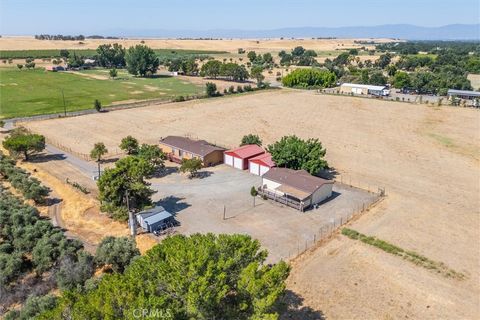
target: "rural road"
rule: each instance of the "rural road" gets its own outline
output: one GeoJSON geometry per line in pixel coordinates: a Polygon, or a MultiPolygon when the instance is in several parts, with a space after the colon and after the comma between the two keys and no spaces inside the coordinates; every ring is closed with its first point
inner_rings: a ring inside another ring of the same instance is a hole
{"type": "Polygon", "coordinates": [[[49,154],[57,158],[61,158],[64,161],[68,162],[79,170],[85,175],[91,179],[94,175],[97,175],[98,169],[96,164],[84,160],[74,155],[56,147],[50,144],[46,144],[45,151],[49,154]]]}

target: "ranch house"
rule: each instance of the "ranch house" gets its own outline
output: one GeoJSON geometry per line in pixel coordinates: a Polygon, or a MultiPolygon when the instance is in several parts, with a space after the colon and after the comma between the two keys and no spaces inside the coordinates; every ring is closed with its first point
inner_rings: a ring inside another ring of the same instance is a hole
{"type": "Polygon", "coordinates": [[[205,167],[211,166],[222,163],[224,148],[218,147],[211,144],[204,140],[193,140],[185,137],[177,136],[168,136],[161,139],[158,145],[167,156],[169,160],[180,164],[183,159],[190,159],[195,158],[200,159],[205,167]]]}
{"type": "Polygon", "coordinates": [[[259,193],[279,202],[302,211],[312,206],[314,206],[331,197],[332,193],[333,181],[324,179],[310,175],[306,170],[295,170],[275,167],[272,168],[262,176],[262,185],[259,189],[259,193]]]}

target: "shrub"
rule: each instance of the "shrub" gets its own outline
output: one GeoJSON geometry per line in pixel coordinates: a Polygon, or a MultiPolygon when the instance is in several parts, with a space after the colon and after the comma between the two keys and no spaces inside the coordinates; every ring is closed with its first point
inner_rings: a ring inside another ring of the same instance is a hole
{"type": "Polygon", "coordinates": [[[118,238],[109,236],[104,238],[99,245],[96,252],[95,260],[98,266],[109,265],[114,272],[123,272],[125,269],[131,262],[134,258],[140,255],[139,251],[136,247],[135,241],[133,239],[126,237],[118,237],[118,238]]]}
{"type": "Polygon", "coordinates": [[[232,94],[235,93],[235,89],[234,86],[230,86],[228,89],[228,92],[232,94]]]}
{"type": "Polygon", "coordinates": [[[245,90],[241,87],[243,86],[237,86],[237,92],[239,93],[243,93],[244,91],[245,90]]]}
{"type": "Polygon", "coordinates": [[[217,92],[217,88],[216,84],[211,82],[207,82],[206,85],[206,93],[208,97],[214,97],[218,95],[217,92]]]}

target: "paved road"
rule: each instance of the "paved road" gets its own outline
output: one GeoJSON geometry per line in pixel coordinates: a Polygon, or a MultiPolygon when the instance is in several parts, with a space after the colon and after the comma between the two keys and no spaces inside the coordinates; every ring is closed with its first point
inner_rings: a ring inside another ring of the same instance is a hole
{"type": "Polygon", "coordinates": [[[76,156],[54,146],[50,144],[46,144],[45,151],[52,156],[60,158],[65,161],[69,163],[79,170],[83,174],[90,178],[98,174],[98,168],[95,163],[86,161],[76,156]]]}

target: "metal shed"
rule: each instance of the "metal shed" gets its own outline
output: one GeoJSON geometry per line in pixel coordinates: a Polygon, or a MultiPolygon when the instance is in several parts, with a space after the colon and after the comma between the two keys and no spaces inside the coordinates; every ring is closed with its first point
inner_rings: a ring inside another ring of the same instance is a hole
{"type": "Polygon", "coordinates": [[[151,209],[143,211],[136,215],[137,221],[143,229],[149,232],[154,232],[152,231],[158,230],[161,225],[173,219],[173,215],[160,206],[158,206],[151,209]]]}

